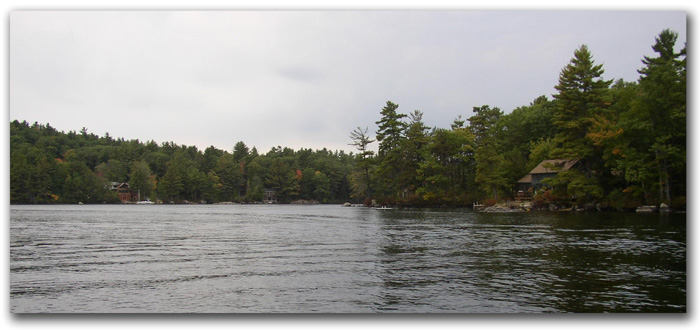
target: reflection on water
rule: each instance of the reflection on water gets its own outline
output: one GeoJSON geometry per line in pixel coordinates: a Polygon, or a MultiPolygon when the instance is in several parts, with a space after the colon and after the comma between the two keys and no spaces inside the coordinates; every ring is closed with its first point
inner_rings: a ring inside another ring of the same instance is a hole
{"type": "Polygon", "coordinates": [[[11,206],[11,312],[465,312],[686,312],[686,236],[685,215],[642,215],[621,213],[585,214],[551,213],[484,214],[463,210],[380,210],[334,206],[228,205],[93,205],[65,206],[11,206]]]}

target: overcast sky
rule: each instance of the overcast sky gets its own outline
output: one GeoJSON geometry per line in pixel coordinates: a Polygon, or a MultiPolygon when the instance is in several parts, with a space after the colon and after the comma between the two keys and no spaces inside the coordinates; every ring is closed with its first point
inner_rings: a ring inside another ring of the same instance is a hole
{"type": "Polygon", "coordinates": [[[606,79],[637,80],[642,57],[651,55],[655,37],[666,27],[679,33],[678,47],[686,42],[686,13],[681,11],[305,11],[123,11],[14,11],[10,13],[9,70],[10,120],[47,123],[62,131],[87,129],[92,133],[130,139],[150,140],[231,150],[238,140],[264,153],[274,146],[351,151],[349,133],[356,127],[368,127],[373,136],[380,111],[388,99],[399,104],[399,112],[423,111],[427,126],[448,127],[459,114],[468,119],[474,106],[489,105],[508,113],[544,94],[551,99],[559,74],[581,44],[587,44],[596,62],[603,65],[606,79]]]}

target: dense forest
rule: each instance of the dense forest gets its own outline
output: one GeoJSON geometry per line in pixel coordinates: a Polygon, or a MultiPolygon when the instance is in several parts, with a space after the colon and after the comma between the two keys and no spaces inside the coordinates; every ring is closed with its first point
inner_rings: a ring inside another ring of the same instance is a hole
{"type": "Polygon", "coordinates": [[[665,202],[675,208],[685,208],[686,182],[686,51],[675,52],[677,33],[664,29],[652,47],[656,56],[642,58],[637,82],[603,80],[604,67],[594,61],[586,44],[575,50],[573,58],[561,71],[553,100],[543,95],[505,115],[498,107],[486,105],[473,107],[473,115],[466,119],[457,117],[449,128],[428,128],[423,121],[423,112],[415,110],[406,114],[398,112],[398,104],[388,101],[381,110],[374,138],[365,127],[350,132],[349,142],[358,153],[276,147],[263,154],[239,141],[230,151],[209,147],[202,151],[193,146],[119,139],[91,134],[85,129],[65,133],[45,124],[14,121],[10,123],[10,203],[118,203],[117,193],[109,188],[109,182],[126,182],[143,197],[164,202],[261,202],[266,189],[275,191],[278,202],[286,203],[298,200],[314,200],[323,203],[358,202],[410,206],[467,206],[476,201],[491,203],[516,197],[516,182],[542,161],[549,159],[576,159],[578,166],[545,181],[546,185],[534,193],[534,204],[596,204],[619,209],[665,202]]]}

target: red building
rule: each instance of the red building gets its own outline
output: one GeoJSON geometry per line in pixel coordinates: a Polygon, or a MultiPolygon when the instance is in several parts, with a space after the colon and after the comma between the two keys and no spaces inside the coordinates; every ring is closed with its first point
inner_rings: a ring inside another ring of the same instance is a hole
{"type": "Polygon", "coordinates": [[[117,188],[117,193],[119,200],[123,203],[133,203],[138,201],[138,194],[131,191],[128,184],[126,183],[121,183],[117,188]]]}

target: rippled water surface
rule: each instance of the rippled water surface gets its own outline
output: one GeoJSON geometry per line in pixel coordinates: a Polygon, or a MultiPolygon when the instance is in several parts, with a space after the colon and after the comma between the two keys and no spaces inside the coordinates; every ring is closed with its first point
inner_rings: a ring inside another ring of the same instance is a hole
{"type": "Polygon", "coordinates": [[[564,214],[560,213],[481,214],[466,210],[381,210],[324,205],[318,206],[265,205],[84,205],[35,206],[11,206],[10,284],[12,313],[55,312],[464,312],[686,312],[686,215],[648,215],[621,213],[564,214]]]}

